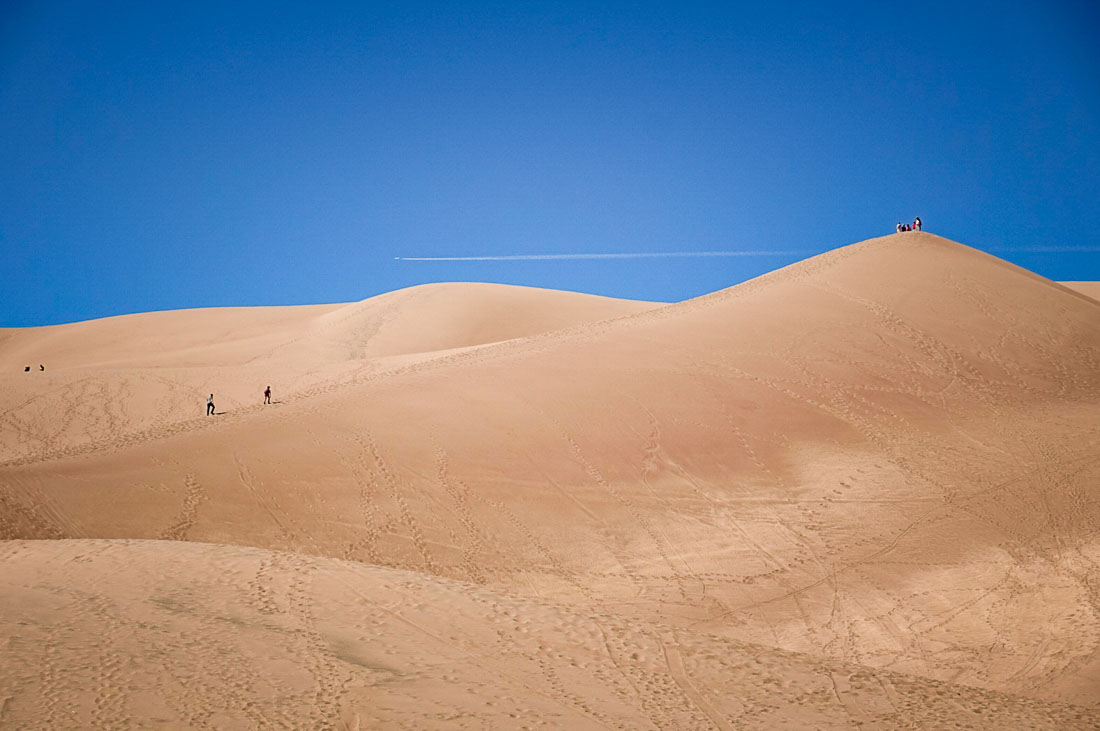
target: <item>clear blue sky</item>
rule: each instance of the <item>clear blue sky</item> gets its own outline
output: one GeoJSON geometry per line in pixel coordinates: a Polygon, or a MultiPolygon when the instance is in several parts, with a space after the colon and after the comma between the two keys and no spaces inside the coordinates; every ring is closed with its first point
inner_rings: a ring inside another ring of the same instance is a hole
{"type": "Polygon", "coordinates": [[[893,231],[895,222],[921,216],[928,230],[982,248],[1055,279],[1100,279],[1100,11],[1095,0],[973,3],[531,3],[13,2],[0,7],[0,326],[48,324],[140,311],[207,306],[317,303],[356,300],[414,284],[437,281],[494,281],[672,302],[726,287],[814,253],[893,231]],[[393,257],[713,251],[788,251],[768,256],[446,262],[397,261],[393,257]]]}

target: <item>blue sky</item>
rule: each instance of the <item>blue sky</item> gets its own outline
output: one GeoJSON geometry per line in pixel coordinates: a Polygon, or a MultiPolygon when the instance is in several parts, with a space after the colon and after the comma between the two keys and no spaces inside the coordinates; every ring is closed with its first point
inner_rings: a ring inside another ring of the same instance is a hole
{"type": "Polygon", "coordinates": [[[0,12],[0,326],[26,326],[172,308],[349,301],[428,281],[494,281],[673,302],[729,286],[815,253],[892,231],[896,222],[921,215],[926,229],[996,254],[1054,279],[1100,280],[1100,8],[1096,2],[808,3],[277,3],[6,2],[0,12]],[[534,254],[699,252],[776,251],[773,255],[425,262],[394,257],[511,256],[534,254]]]}

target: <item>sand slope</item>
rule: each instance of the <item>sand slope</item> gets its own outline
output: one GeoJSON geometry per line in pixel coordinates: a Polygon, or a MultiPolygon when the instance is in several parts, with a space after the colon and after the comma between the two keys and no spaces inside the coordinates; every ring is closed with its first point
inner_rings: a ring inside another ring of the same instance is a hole
{"type": "Polygon", "coordinates": [[[1089,297],[1094,300],[1100,301],[1100,282],[1075,281],[1073,282],[1060,282],[1060,284],[1089,297]]]}
{"type": "Polygon", "coordinates": [[[397,360],[431,357],[436,351],[472,347],[645,311],[657,304],[502,285],[460,284],[423,285],[348,304],[287,307],[197,309],[129,315],[50,327],[0,329],[0,460],[93,443],[151,429],[162,429],[205,413],[206,397],[213,392],[218,410],[235,410],[261,403],[264,388],[271,385],[276,401],[310,388],[329,387],[361,373],[383,370],[397,360]]]}
{"type": "MultiPolygon", "coordinates": [[[[513,330],[521,336],[490,345],[452,323],[436,332],[424,324],[425,343],[447,349],[419,355],[355,328],[330,327],[311,349],[324,363],[279,405],[230,409],[219,418],[181,418],[129,432],[126,418],[59,407],[33,424],[71,422],[45,441],[21,425],[0,472],[0,536],[7,538],[157,538],[254,547],[360,563],[549,608],[598,616],[723,647],[769,647],[829,668],[859,664],[863,673],[901,672],[923,689],[995,693],[1095,706],[1098,696],[1100,509],[1094,497],[1100,465],[1100,303],[973,249],[922,233],[891,236],[836,250],[731,289],[688,302],[556,324],[532,296],[529,318],[549,325],[513,330]]],[[[713,702],[724,670],[704,662],[681,674],[712,712],[670,725],[730,725],[743,716],[713,702]]],[[[627,728],[642,719],[659,726],[654,689],[638,692],[627,728]]],[[[815,680],[794,683],[795,706],[807,704],[815,680]]],[[[823,726],[843,718],[821,709],[823,726]]],[[[272,356],[270,369],[296,368],[272,356]]],[[[606,661],[631,664],[609,648],[606,661]]],[[[890,723],[917,718],[910,707],[890,723]]],[[[981,725],[960,709],[961,725],[981,725]]],[[[447,684],[430,697],[450,698],[447,684]]],[[[225,365],[226,378],[246,366],[225,365]]]]}
{"type": "Polygon", "coordinates": [[[493,284],[445,283],[418,286],[347,304],[270,307],[213,308],[133,314],[62,325],[31,328],[0,328],[0,371],[22,371],[21,365],[49,364],[49,371],[119,367],[173,368],[242,365],[273,361],[284,367],[289,362],[307,362],[314,366],[357,357],[381,357],[472,346],[566,328],[578,324],[641,312],[659,305],[576,293],[493,284]]]}
{"type": "Polygon", "coordinates": [[[0,670],[5,725],[22,728],[216,728],[239,727],[341,728],[414,727],[671,729],[676,728],[942,728],[946,727],[1063,729],[1092,728],[1096,718],[1085,708],[1017,697],[837,663],[592,612],[583,613],[418,574],[296,554],[202,544],[114,541],[58,541],[36,544],[14,541],[0,547],[0,632],[10,638],[0,670]]]}

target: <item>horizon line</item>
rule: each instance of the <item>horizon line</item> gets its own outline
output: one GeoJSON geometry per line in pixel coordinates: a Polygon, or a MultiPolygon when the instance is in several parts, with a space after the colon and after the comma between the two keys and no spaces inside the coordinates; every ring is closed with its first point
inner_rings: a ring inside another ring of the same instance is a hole
{"type": "Polygon", "coordinates": [[[991,247],[987,250],[991,252],[1018,253],[1093,253],[1100,252],[1100,246],[1080,245],[1035,245],[1031,246],[1007,247],[991,247]]]}

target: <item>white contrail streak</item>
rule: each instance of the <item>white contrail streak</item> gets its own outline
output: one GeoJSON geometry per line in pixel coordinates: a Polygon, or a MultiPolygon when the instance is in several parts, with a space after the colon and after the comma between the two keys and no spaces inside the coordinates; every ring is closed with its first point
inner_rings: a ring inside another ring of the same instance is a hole
{"type": "Polygon", "coordinates": [[[1014,253],[1091,253],[1100,252],[1100,246],[1047,246],[1040,245],[1036,246],[1010,247],[990,247],[989,251],[993,252],[1014,253]]]}
{"type": "Polygon", "coordinates": [[[521,261],[590,260],[617,259],[679,258],[692,257],[750,257],[808,255],[818,252],[806,250],[740,250],[736,251],[659,252],[597,253],[536,254],[520,255],[454,256],[428,257],[394,257],[395,260],[428,262],[521,261]]]}

